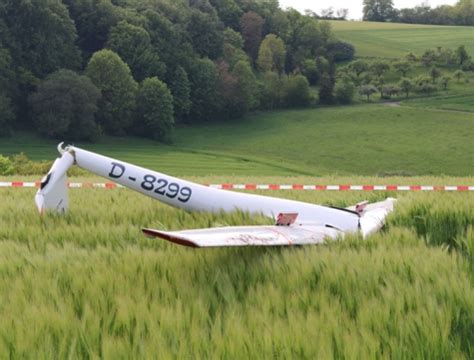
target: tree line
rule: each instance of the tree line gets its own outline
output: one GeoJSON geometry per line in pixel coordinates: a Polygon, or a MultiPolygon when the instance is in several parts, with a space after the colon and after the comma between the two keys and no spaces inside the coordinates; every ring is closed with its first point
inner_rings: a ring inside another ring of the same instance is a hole
{"type": "Polygon", "coordinates": [[[459,84],[462,80],[468,81],[466,71],[474,71],[474,63],[471,62],[472,58],[466,50],[463,44],[454,51],[450,49],[439,47],[435,49],[427,49],[420,55],[409,53],[402,58],[391,61],[357,59],[338,69],[337,84],[345,85],[346,89],[346,103],[351,102],[356,88],[361,96],[365,96],[368,102],[373,94],[379,93],[381,99],[390,99],[394,96],[404,95],[407,99],[411,93],[430,94],[439,90],[448,90],[449,83],[455,79],[459,84]]]}
{"type": "Polygon", "coordinates": [[[432,8],[427,0],[412,8],[406,8],[396,9],[392,0],[363,0],[363,19],[366,21],[391,22],[420,24],[451,25],[470,26],[474,25],[474,0],[460,0],[453,6],[447,5],[443,5],[432,8]]]}
{"type": "Polygon", "coordinates": [[[329,24],[310,14],[303,15],[293,9],[281,10],[277,1],[237,0],[150,1],[146,0],[4,0],[0,12],[0,133],[7,134],[13,129],[35,129],[46,137],[95,140],[102,134],[122,135],[132,134],[170,141],[175,122],[192,123],[217,120],[222,121],[240,117],[249,111],[308,105],[312,99],[310,85],[335,83],[334,62],[353,59],[354,49],[351,45],[335,39],[329,24]]]}

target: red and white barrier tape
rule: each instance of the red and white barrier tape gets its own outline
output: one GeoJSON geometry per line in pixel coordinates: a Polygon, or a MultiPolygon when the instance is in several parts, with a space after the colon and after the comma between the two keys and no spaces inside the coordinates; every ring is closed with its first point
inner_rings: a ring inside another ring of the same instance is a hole
{"type": "MultiPolygon", "coordinates": [[[[474,186],[460,185],[449,186],[445,185],[307,185],[295,184],[289,185],[267,184],[231,184],[206,184],[207,186],[218,189],[231,190],[305,190],[328,191],[474,191],[474,186]]],[[[110,182],[102,183],[76,183],[72,182],[68,184],[69,188],[100,188],[109,189],[122,188],[123,186],[110,182]]],[[[10,182],[0,182],[0,188],[40,188],[40,182],[29,182],[14,181],[10,182]]]]}

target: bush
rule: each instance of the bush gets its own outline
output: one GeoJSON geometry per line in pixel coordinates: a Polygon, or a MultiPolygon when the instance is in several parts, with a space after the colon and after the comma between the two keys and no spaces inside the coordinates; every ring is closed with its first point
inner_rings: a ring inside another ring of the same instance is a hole
{"type": "Polygon", "coordinates": [[[333,57],[334,61],[338,62],[345,61],[349,61],[353,59],[354,58],[355,50],[354,46],[352,44],[341,41],[334,41],[336,42],[329,43],[327,46],[327,50],[329,54],[333,57]]]}
{"type": "MultiPolygon", "coordinates": [[[[0,175],[21,175],[25,176],[34,175],[45,175],[50,169],[52,165],[53,161],[33,161],[28,158],[26,154],[20,153],[8,158],[0,155],[0,175]]],[[[88,174],[88,172],[76,166],[74,166],[68,170],[68,176],[82,176],[88,174]]]]}
{"type": "Polygon", "coordinates": [[[15,172],[14,171],[13,165],[11,161],[8,157],[5,157],[0,154],[0,175],[11,175],[15,172]]]}
{"type": "Polygon", "coordinates": [[[309,83],[307,79],[302,75],[290,75],[285,79],[283,86],[283,99],[285,106],[290,107],[307,106],[311,101],[311,97],[309,83]]]}
{"type": "Polygon", "coordinates": [[[342,79],[344,80],[337,81],[335,87],[335,94],[337,102],[341,103],[342,104],[348,104],[352,103],[355,91],[355,86],[353,82],[347,79],[342,79]]]}

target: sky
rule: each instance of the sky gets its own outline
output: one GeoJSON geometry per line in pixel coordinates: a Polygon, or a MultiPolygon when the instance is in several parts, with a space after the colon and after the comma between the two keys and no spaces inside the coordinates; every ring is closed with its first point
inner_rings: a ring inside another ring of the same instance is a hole
{"type": "MultiPolygon", "coordinates": [[[[280,7],[284,8],[288,7],[292,7],[302,12],[306,9],[310,9],[320,14],[320,10],[325,8],[332,7],[336,10],[341,8],[345,8],[349,9],[348,19],[362,19],[362,0],[349,1],[347,0],[318,1],[312,0],[279,0],[280,7]]],[[[440,5],[454,5],[458,0],[431,0],[427,1],[419,0],[394,0],[394,6],[399,9],[413,7],[422,3],[423,2],[427,2],[432,8],[440,5]]]]}

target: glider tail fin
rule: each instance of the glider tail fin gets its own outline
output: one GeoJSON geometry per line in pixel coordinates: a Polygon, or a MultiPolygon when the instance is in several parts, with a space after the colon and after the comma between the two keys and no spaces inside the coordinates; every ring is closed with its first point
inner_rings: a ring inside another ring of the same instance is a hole
{"type": "Polygon", "coordinates": [[[42,179],[40,187],[35,197],[36,205],[41,214],[48,210],[54,210],[61,213],[65,212],[68,207],[68,196],[67,171],[74,163],[74,157],[72,153],[66,150],[62,149],[62,142],[58,147],[58,149],[62,155],[56,159],[47,175],[42,179]]]}

